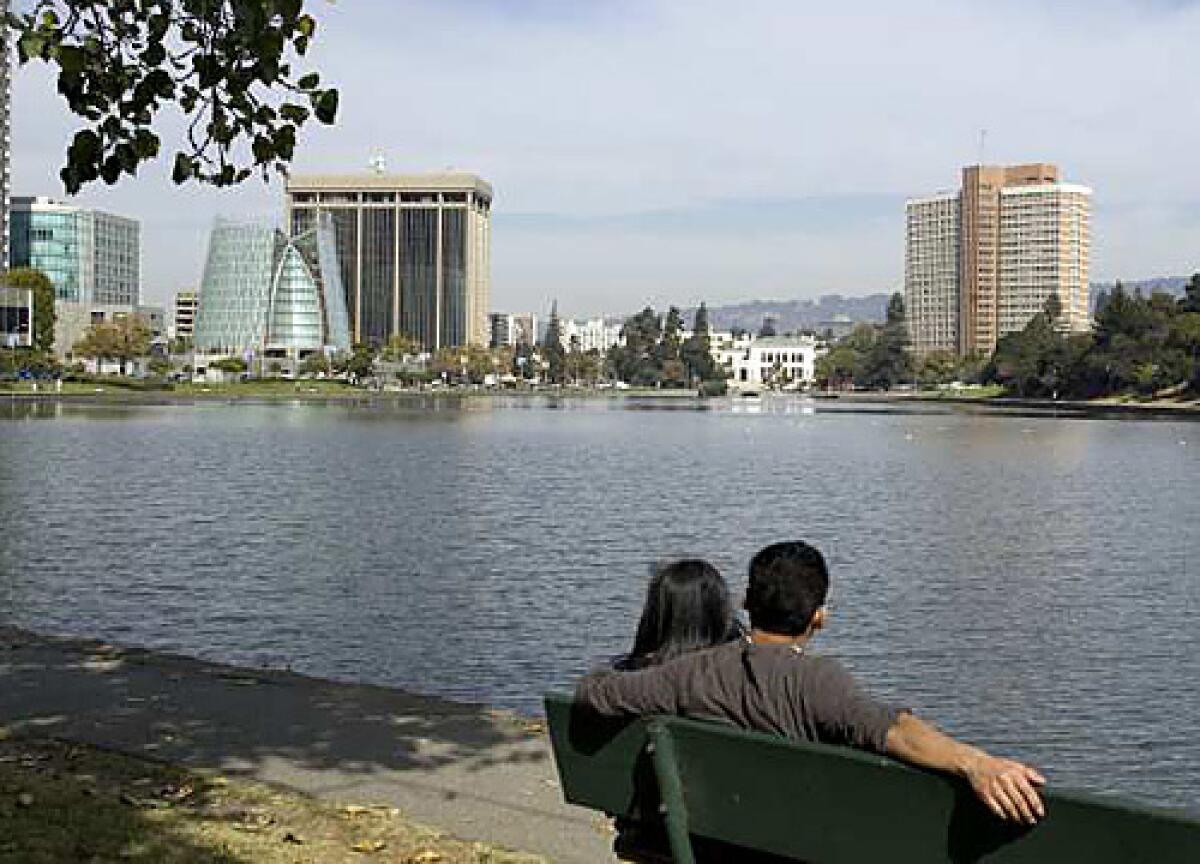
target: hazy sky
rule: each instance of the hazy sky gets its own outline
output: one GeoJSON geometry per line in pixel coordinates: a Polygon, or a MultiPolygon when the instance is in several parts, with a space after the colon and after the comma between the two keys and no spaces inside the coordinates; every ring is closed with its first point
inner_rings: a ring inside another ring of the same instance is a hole
{"type": "MultiPolygon", "coordinates": [[[[322,27],[313,60],[343,95],[339,124],[304,136],[295,170],[357,171],[378,151],[393,171],[472,169],[494,184],[493,307],[506,310],[545,309],[555,296],[566,313],[623,312],[650,303],[805,297],[895,289],[903,282],[903,199],[955,187],[960,166],[980,159],[980,129],[986,129],[986,161],[1055,161],[1069,180],[1094,187],[1093,276],[1098,279],[1182,275],[1200,267],[1200,2],[1093,0],[1074,2],[923,0],[825,3],[737,0],[308,0],[322,27]]],[[[282,187],[253,180],[237,191],[178,190],[167,179],[167,161],[116,188],[89,188],[82,201],[142,220],[145,296],[155,302],[200,280],[209,227],[215,215],[278,217],[282,187]]],[[[14,81],[13,168],[15,194],[63,195],[56,175],[73,126],[44,70],[19,69],[14,81]]]]}

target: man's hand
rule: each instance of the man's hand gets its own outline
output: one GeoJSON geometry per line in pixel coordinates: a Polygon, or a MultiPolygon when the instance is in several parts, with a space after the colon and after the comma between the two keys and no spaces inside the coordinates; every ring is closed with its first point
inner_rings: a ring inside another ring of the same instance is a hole
{"type": "Polygon", "coordinates": [[[888,754],[916,765],[959,775],[967,779],[977,796],[994,814],[1003,819],[1031,825],[1045,816],[1045,808],[1037,788],[1045,783],[1044,778],[1034,769],[1016,761],[994,757],[979,749],[958,741],[908,712],[901,714],[888,732],[886,744],[888,754]]]}
{"type": "Polygon", "coordinates": [[[1045,778],[1033,768],[1016,761],[995,757],[982,752],[966,767],[965,774],[975,793],[990,810],[1002,819],[1032,825],[1045,816],[1045,809],[1037,788],[1045,784],[1045,778]]]}

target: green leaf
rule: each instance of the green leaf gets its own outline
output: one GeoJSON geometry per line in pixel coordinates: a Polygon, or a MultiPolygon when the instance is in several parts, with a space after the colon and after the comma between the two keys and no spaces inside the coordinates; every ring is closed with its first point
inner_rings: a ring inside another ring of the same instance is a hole
{"type": "Polygon", "coordinates": [[[338,109],[339,95],[337,89],[327,89],[318,95],[314,104],[315,117],[323,124],[330,125],[334,123],[338,109]]]}
{"type": "Polygon", "coordinates": [[[318,73],[308,73],[297,80],[297,87],[303,90],[315,90],[319,85],[320,81],[320,77],[318,73]]]}
{"type": "Polygon", "coordinates": [[[193,162],[185,153],[176,153],[172,174],[172,179],[175,184],[180,185],[187,181],[194,173],[194,167],[193,162]]]}
{"type": "Polygon", "coordinates": [[[302,15],[297,22],[296,29],[300,34],[308,39],[312,38],[316,30],[316,23],[312,16],[308,15],[302,15]]]}
{"type": "Polygon", "coordinates": [[[39,33],[30,31],[23,34],[18,41],[18,55],[20,62],[25,63],[31,59],[41,57],[46,47],[47,38],[39,33]]]}

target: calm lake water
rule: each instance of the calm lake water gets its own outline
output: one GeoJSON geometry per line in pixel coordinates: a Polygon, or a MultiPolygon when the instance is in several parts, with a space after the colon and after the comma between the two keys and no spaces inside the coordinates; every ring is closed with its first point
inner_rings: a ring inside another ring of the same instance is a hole
{"type": "Polygon", "coordinates": [[[591,664],[628,647],[650,563],[672,555],[704,555],[717,563],[740,595],[750,554],[769,541],[802,537],[820,546],[833,565],[832,623],[815,648],[842,657],[876,694],[909,705],[960,735],[1037,762],[1060,784],[1200,810],[1200,422],[993,416],[943,408],[908,411],[770,401],[755,413],[722,404],[450,400],[409,405],[179,405],[126,407],[0,406],[0,620],[44,631],[95,636],[243,664],[274,666],[536,711],[543,690],[566,686],[591,664]]]}

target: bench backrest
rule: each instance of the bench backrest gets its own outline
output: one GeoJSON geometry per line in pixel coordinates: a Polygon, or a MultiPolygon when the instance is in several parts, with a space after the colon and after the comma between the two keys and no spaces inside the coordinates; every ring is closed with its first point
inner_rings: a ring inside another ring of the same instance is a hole
{"type": "Polygon", "coordinates": [[[691,860],[680,848],[689,833],[813,864],[828,862],[922,862],[1018,864],[1022,862],[1188,864],[1200,863],[1200,820],[1185,815],[1051,790],[1046,793],[1048,817],[1032,830],[1008,825],[990,816],[964,784],[858,751],[799,742],[678,718],[648,718],[629,723],[608,722],[573,706],[570,696],[553,694],[546,699],[549,728],[565,797],[571,803],[634,819],[665,806],[676,861],[691,860]]]}

